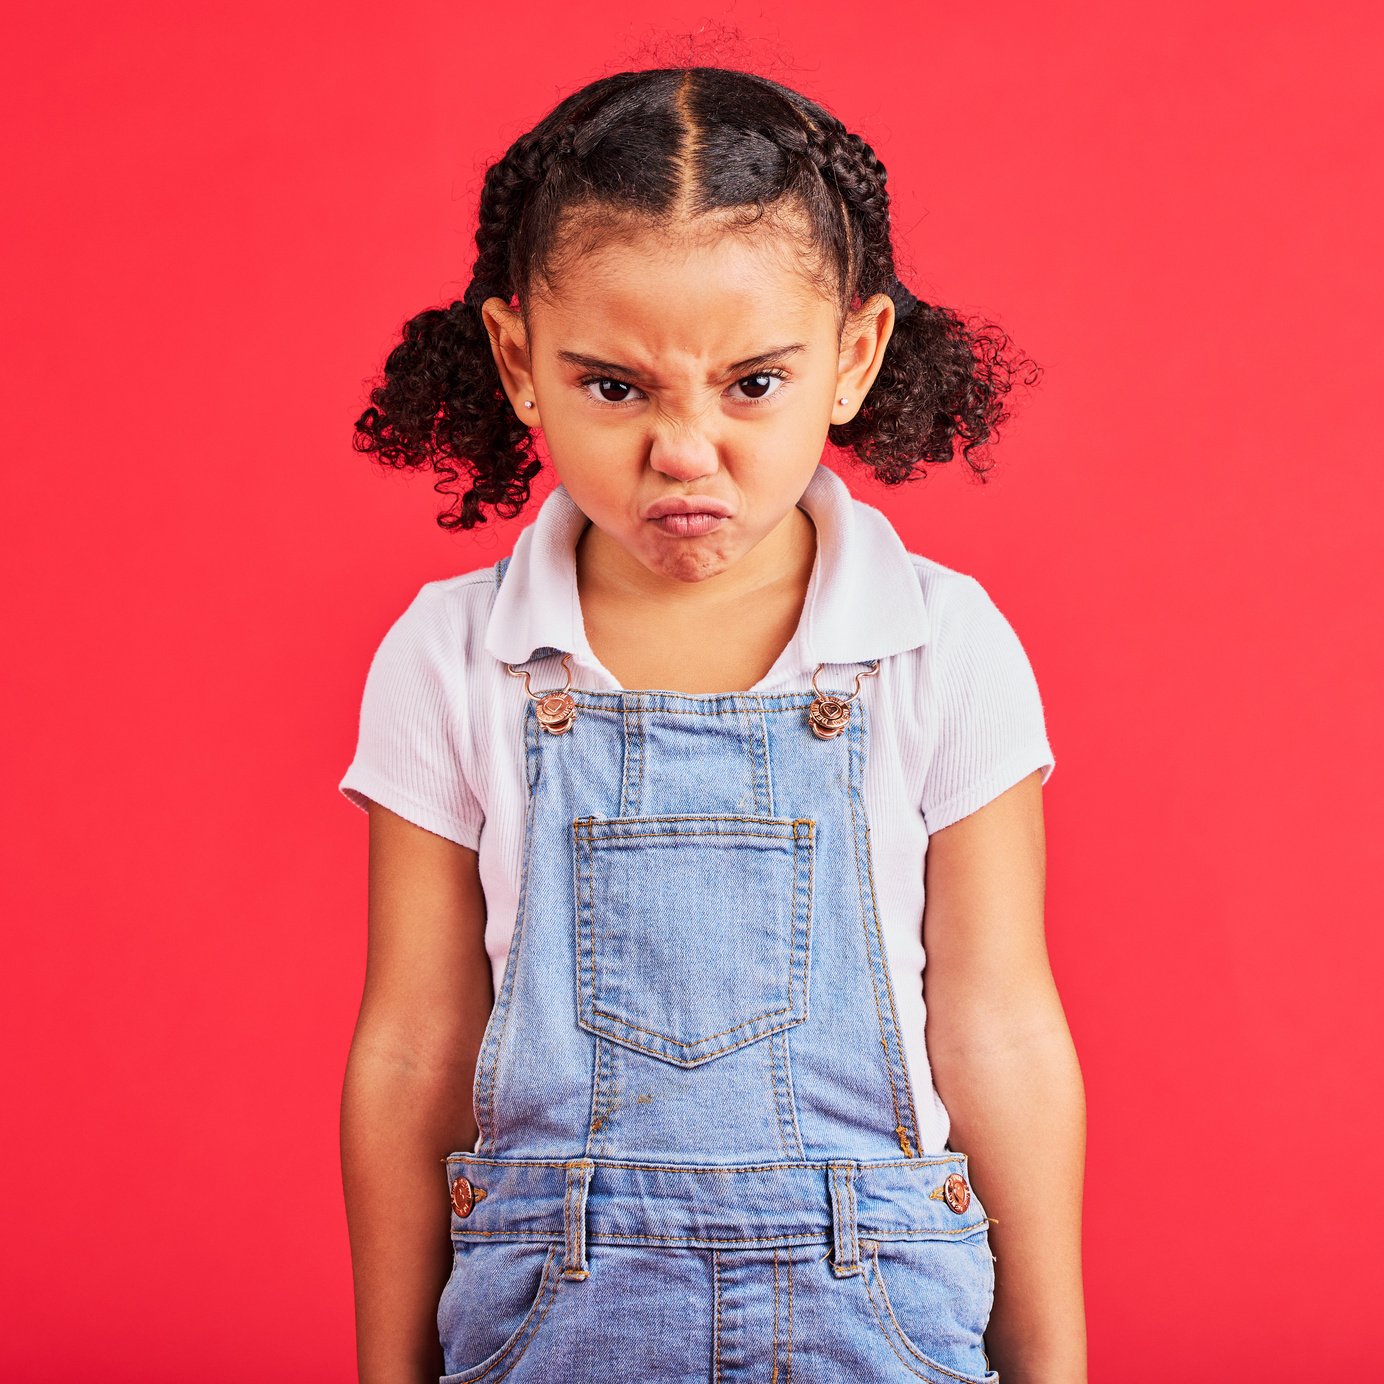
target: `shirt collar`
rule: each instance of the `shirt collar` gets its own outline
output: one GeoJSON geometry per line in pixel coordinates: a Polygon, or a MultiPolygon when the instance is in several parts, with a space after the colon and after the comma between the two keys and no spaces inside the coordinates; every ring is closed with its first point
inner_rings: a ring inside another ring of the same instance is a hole
{"type": "MultiPolygon", "coordinates": [[[[817,527],[818,548],[798,629],[757,689],[798,678],[818,665],[863,663],[915,648],[929,639],[930,622],[913,562],[891,523],[879,510],[853,498],[842,479],[819,463],[799,503],[817,527]]],[[[496,658],[518,666],[542,652],[565,651],[608,691],[619,686],[594,657],[586,637],[576,584],[575,547],[588,520],[560,484],[544,501],[533,524],[520,534],[486,628],[485,649],[496,658]]]]}

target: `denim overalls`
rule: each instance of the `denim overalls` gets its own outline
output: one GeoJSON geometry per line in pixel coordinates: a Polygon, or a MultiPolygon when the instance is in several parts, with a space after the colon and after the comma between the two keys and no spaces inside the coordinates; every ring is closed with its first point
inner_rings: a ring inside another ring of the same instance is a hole
{"type": "MultiPolygon", "coordinates": [[[[875,902],[861,781],[870,728],[864,696],[854,698],[840,733],[821,739],[808,720],[814,693],[706,695],[571,690],[566,699],[531,700],[524,725],[528,795],[522,881],[513,941],[474,1075],[477,1150],[447,1155],[454,1263],[436,1312],[448,1384],[464,1381],[821,1384],[877,1380],[998,1381],[982,1350],[995,1284],[986,1213],[969,1182],[964,1153],[918,1150],[914,1107],[875,902]]],[[[528,668],[539,687],[558,666],[557,650],[538,650],[528,668]]]]}

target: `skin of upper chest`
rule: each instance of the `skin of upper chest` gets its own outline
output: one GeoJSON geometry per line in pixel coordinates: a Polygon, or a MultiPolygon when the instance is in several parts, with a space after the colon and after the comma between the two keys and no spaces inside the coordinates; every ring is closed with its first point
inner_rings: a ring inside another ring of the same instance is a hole
{"type": "Polygon", "coordinates": [[[693,616],[675,611],[661,614],[594,601],[583,613],[592,652],[623,689],[654,688],[703,695],[716,692],[745,692],[763,678],[790,640],[803,611],[803,593],[789,591],[746,609],[745,602],[693,616]]]}

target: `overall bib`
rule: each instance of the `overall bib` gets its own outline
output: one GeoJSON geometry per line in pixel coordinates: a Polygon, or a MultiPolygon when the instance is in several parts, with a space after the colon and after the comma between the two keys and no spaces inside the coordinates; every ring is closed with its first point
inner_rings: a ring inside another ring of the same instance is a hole
{"type": "MultiPolygon", "coordinates": [[[[995,1287],[986,1213],[969,1182],[964,1153],[919,1151],[914,1106],[875,901],[862,781],[870,724],[863,697],[853,701],[840,734],[820,739],[808,721],[813,693],[706,695],[571,690],[562,709],[530,702],[525,722],[527,809],[518,913],[507,964],[478,1058],[473,1097],[480,1133],[475,1151],[447,1155],[454,1265],[437,1310],[447,1384],[465,1381],[815,1384],[883,1380],[997,1384],[982,1347],[995,1287]]],[[[531,663],[555,669],[555,650],[538,650],[531,663]]]]}

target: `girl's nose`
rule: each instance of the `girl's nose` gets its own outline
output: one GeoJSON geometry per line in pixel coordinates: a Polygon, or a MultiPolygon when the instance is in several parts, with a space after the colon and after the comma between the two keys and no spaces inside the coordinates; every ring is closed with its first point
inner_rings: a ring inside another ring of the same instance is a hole
{"type": "Polygon", "coordinates": [[[678,481],[692,481],[714,474],[719,468],[718,450],[709,438],[696,432],[682,431],[675,435],[658,434],[650,443],[649,464],[656,471],[678,481]]]}

